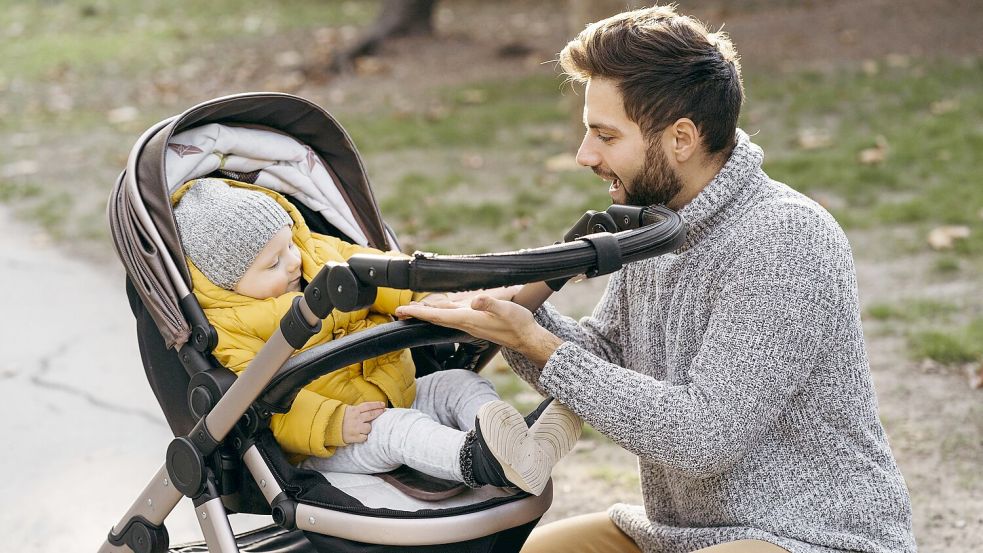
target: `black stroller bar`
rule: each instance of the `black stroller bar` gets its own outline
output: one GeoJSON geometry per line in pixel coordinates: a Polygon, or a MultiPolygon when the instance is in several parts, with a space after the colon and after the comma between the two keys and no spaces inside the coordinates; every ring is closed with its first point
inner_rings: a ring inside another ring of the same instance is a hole
{"type": "Polygon", "coordinates": [[[270,381],[258,401],[262,406],[274,412],[286,412],[299,390],[318,377],[362,360],[407,348],[448,343],[464,343],[476,340],[464,332],[416,320],[407,320],[388,323],[337,339],[298,354],[289,359],[270,381]]]}
{"type": "Polygon", "coordinates": [[[649,214],[632,220],[624,206],[616,206],[626,210],[622,220],[632,225],[649,221],[655,222],[633,230],[622,230],[611,235],[615,240],[606,239],[605,233],[586,234],[570,242],[512,252],[474,255],[441,255],[417,252],[412,259],[400,259],[377,255],[358,254],[349,258],[348,265],[359,281],[370,285],[418,291],[448,292],[489,288],[567,278],[580,274],[597,276],[618,270],[622,264],[656,256],[676,249],[685,237],[683,220],[678,214],[662,206],[652,206],[635,212],[649,214]],[[610,263],[615,258],[622,263],[610,263]]]}

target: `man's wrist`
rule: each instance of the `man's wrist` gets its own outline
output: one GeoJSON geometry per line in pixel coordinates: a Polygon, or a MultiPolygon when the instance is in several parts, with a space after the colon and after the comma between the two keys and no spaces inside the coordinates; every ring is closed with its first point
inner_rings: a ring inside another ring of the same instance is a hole
{"type": "Polygon", "coordinates": [[[524,341],[522,348],[518,351],[530,361],[540,368],[544,367],[552,355],[564,341],[544,328],[537,325],[535,331],[531,333],[528,338],[524,341]]]}

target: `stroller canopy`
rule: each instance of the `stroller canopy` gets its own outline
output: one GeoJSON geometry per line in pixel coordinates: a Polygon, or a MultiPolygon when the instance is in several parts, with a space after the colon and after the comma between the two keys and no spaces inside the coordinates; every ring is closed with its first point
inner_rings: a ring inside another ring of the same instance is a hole
{"type": "MultiPolygon", "coordinates": [[[[299,97],[280,93],[249,93],[223,97],[202,103],[149,129],[137,142],[131,151],[126,168],[118,178],[109,200],[108,214],[114,246],[134,287],[160,330],[167,347],[179,347],[189,340],[191,328],[180,308],[180,300],[191,291],[191,279],[172,212],[168,179],[167,154],[185,146],[170,144],[172,137],[187,130],[212,124],[269,129],[294,138],[309,149],[310,154],[330,172],[332,178],[321,181],[323,186],[337,185],[338,190],[325,190],[325,194],[336,196],[340,193],[367,245],[384,250],[392,249],[393,243],[388,236],[359,153],[348,134],[334,118],[318,106],[299,97]]],[[[205,176],[191,173],[188,177],[205,176]]]]}

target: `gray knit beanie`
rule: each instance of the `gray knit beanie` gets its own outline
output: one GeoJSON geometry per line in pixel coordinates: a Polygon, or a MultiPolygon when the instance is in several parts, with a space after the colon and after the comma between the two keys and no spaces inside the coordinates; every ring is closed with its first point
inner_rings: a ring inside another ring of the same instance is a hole
{"type": "Polygon", "coordinates": [[[211,282],[226,290],[232,290],[271,238],[285,226],[291,226],[293,222],[287,212],[272,198],[261,192],[233,187],[218,179],[206,178],[197,180],[185,193],[173,211],[183,247],[193,263],[211,282]]]}

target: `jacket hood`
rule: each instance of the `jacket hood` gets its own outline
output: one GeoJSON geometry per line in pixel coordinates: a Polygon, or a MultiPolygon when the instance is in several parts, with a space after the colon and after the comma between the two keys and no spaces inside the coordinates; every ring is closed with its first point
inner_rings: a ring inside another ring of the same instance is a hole
{"type": "MultiPolygon", "coordinates": [[[[316,255],[313,246],[313,236],[298,210],[282,195],[274,191],[258,186],[227,179],[219,179],[231,186],[260,192],[274,199],[289,215],[293,223],[291,227],[292,240],[301,253],[303,279],[309,283],[322,266],[316,260],[316,255]]],[[[203,309],[215,308],[238,307],[264,302],[274,304],[286,297],[288,302],[292,302],[293,298],[302,294],[298,292],[291,292],[278,297],[258,299],[242,295],[233,291],[224,289],[211,282],[194,264],[186,255],[186,261],[192,277],[193,288],[203,309]]],[[[177,189],[171,197],[172,207],[176,205],[195,181],[189,181],[177,189]]]]}

